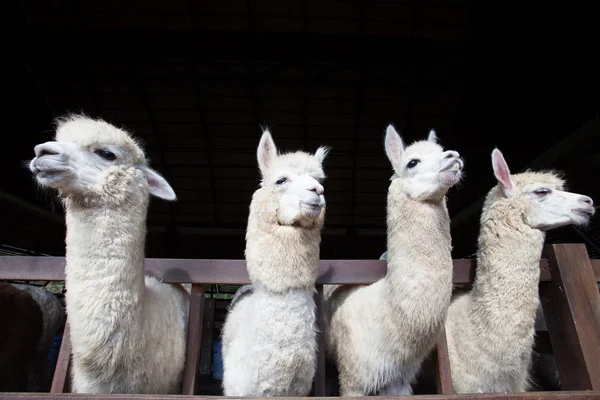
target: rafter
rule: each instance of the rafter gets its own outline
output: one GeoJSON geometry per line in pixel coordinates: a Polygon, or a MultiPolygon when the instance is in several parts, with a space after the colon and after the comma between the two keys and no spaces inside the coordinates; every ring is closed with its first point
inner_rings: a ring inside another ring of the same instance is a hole
{"type": "MultiPolygon", "coordinates": [[[[133,92],[137,94],[148,113],[148,118],[158,147],[161,160],[160,163],[165,171],[162,171],[168,182],[170,178],[169,168],[166,164],[164,154],[164,144],[160,133],[157,126],[157,122],[152,108],[149,102],[147,92],[143,81],[141,68],[139,64],[130,64],[128,71],[133,92]]],[[[169,256],[174,256],[177,242],[176,238],[177,236],[175,221],[177,212],[175,202],[168,202],[170,223],[167,229],[166,242],[169,256]]]]}
{"type": "MultiPolygon", "coordinates": [[[[258,99],[256,85],[256,79],[257,79],[252,62],[249,56],[246,61],[248,89],[251,105],[254,124],[259,138],[262,135],[263,127],[262,128],[258,104],[258,99]]],[[[254,33],[254,21],[253,16],[254,4],[254,0],[247,0],[248,16],[248,31],[252,36],[254,33]]]]}
{"type": "Polygon", "coordinates": [[[212,144],[212,139],[208,130],[203,108],[202,95],[202,89],[199,82],[194,82],[194,90],[196,102],[196,108],[200,121],[201,128],[206,147],[208,165],[209,169],[209,174],[210,186],[212,194],[212,200],[214,217],[214,221],[218,223],[218,211],[216,195],[216,187],[214,167],[212,144]]]}
{"type": "MultiPolygon", "coordinates": [[[[269,76],[257,77],[249,60],[244,63],[246,68],[250,67],[250,73],[242,77],[226,76],[195,76],[178,74],[168,76],[152,77],[152,81],[158,83],[178,83],[183,82],[187,83],[192,80],[197,80],[209,83],[246,83],[251,75],[254,86],[261,83],[269,83],[302,85],[306,81],[305,77],[295,78],[273,78],[269,76]]],[[[130,74],[115,72],[89,74],[81,69],[86,68],[88,64],[79,64],[75,60],[71,65],[59,68],[55,65],[41,64],[45,67],[36,73],[40,78],[50,81],[58,79],[84,80],[88,77],[99,83],[109,83],[117,81],[126,81],[130,79],[130,74]]],[[[415,83],[400,83],[380,78],[368,77],[365,81],[370,87],[377,88],[412,91],[417,90],[421,93],[448,93],[455,94],[464,91],[464,86],[463,82],[447,81],[442,83],[421,81],[417,87],[415,83]]],[[[311,84],[320,83],[326,83],[333,88],[343,88],[357,85],[357,79],[338,80],[327,78],[322,74],[318,81],[314,75],[307,78],[311,84]]]]}
{"type": "MultiPolygon", "coordinates": [[[[404,128],[401,134],[407,135],[411,126],[414,107],[415,99],[419,90],[419,79],[420,59],[417,57],[409,53],[405,58],[413,60],[410,70],[412,89],[408,101],[405,113],[404,128]]],[[[410,40],[414,40],[418,25],[419,16],[421,3],[417,2],[413,4],[413,9],[414,17],[411,26],[410,40]]]]}
{"type": "MultiPolygon", "coordinates": [[[[100,35],[94,32],[78,31],[78,40],[86,45],[78,49],[78,60],[97,60],[98,53],[109,53],[114,57],[131,62],[154,61],[172,56],[185,56],[194,61],[235,59],[239,60],[258,59],[266,61],[289,62],[332,62],[357,64],[366,59],[372,60],[385,59],[392,62],[389,56],[391,48],[397,53],[418,55],[424,62],[440,63],[444,60],[453,60],[457,57],[464,57],[467,51],[467,44],[463,42],[420,38],[406,38],[369,35],[323,34],[310,33],[306,34],[282,33],[275,35],[267,33],[258,33],[253,29],[250,34],[243,32],[219,31],[201,32],[177,31],[107,32],[100,35]]],[[[72,42],[72,32],[50,31],[45,30],[43,33],[33,32],[26,33],[23,38],[26,42],[22,47],[26,52],[27,57],[32,60],[45,60],[52,59],[53,63],[66,65],[75,60],[71,58],[55,57],[55,44],[72,42]]],[[[402,65],[406,62],[402,56],[393,65],[402,65]]]]}

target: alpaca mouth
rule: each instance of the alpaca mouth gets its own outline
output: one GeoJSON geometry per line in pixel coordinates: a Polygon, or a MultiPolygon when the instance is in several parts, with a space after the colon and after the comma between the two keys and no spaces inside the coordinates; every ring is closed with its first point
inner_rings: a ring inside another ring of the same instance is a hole
{"type": "Polygon", "coordinates": [[[302,207],[303,206],[312,212],[319,212],[323,205],[317,202],[301,202],[302,207]]]}
{"type": "Polygon", "coordinates": [[[572,209],[572,213],[573,211],[574,213],[585,217],[588,218],[592,217],[595,213],[595,211],[593,208],[589,209],[586,209],[578,208],[576,209],[572,209]]]}
{"type": "Polygon", "coordinates": [[[65,168],[49,168],[45,167],[41,168],[37,167],[32,168],[32,172],[34,176],[38,179],[50,179],[54,178],[58,175],[67,171],[69,169],[65,168]]]}
{"type": "Polygon", "coordinates": [[[40,174],[47,175],[64,172],[69,169],[61,162],[53,159],[48,156],[44,156],[40,157],[37,157],[32,160],[30,164],[30,170],[34,175],[39,176],[40,174]]]}
{"type": "Polygon", "coordinates": [[[463,168],[464,165],[461,159],[457,158],[453,160],[452,160],[445,166],[438,171],[439,172],[460,172],[463,168]]]}

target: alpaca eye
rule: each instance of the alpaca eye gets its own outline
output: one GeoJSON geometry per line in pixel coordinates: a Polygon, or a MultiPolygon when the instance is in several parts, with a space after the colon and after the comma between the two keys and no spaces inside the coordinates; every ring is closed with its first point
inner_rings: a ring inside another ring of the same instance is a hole
{"type": "Polygon", "coordinates": [[[94,153],[105,159],[109,161],[113,161],[117,159],[116,155],[112,152],[108,151],[109,150],[97,149],[99,150],[95,150],[94,153]]]}
{"type": "Polygon", "coordinates": [[[534,191],[535,194],[539,196],[544,196],[548,195],[551,191],[549,189],[545,189],[546,188],[542,189],[538,189],[534,191]]]}
{"type": "Polygon", "coordinates": [[[407,168],[410,168],[408,169],[415,167],[420,161],[421,160],[414,159],[410,161],[407,164],[407,168]]]}
{"type": "Polygon", "coordinates": [[[286,182],[287,182],[287,178],[283,177],[284,178],[281,178],[276,181],[276,185],[280,185],[286,182]]]}

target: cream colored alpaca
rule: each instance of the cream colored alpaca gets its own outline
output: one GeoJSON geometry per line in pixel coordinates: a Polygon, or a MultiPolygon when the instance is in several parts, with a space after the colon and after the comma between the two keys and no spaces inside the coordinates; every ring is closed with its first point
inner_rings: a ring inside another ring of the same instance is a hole
{"type": "Polygon", "coordinates": [[[423,361],[434,346],[444,322],[452,288],[452,269],[450,225],[445,196],[448,190],[461,179],[463,163],[456,151],[443,151],[433,130],[426,141],[419,141],[404,149],[402,139],[390,125],[387,130],[385,145],[386,152],[395,172],[388,193],[387,219],[388,239],[388,271],[384,278],[368,286],[326,286],[327,342],[327,356],[339,369],[340,396],[385,395],[404,395],[412,393],[412,383],[423,361]]]}
{"type": "Polygon", "coordinates": [[[325,148],[319,148],[314,155],[298,151],[293,153],[279,155],[270,134],[267,130],[261,138],[257,153],[258,161],[262,175],[261,187],[254,193],[251,203],[246,236],[246,257],[248,272],[253,285],[242,286],[233,300],[223,328],[224,395],[229,396],[307,396],[311,389],[316,366],[316,337],[314,287],[318,271],[320,241],[325,213],[325,199],[321,182],[325,177],[322,164],[327,152],[325,148]]]}
{"type": "Polygon", "coordinates": [[[457,296],[453,300],[448,313],[446,328],[454,389],[457,393],[510,392],[525,392],[529,386],[529,376],[534,338],[534,324],[539,301],[538,293],[539,265],[546,231],[569,224],[585,224],[594,213],[593,200],[586,196],[562,191],[564,181],[552,173],[528,172],[512,175],[500,151],[496,148],[492,154],[492,165],[498,184],[488,193],[483,207],[477,257],[478,264],[476,278],[471,291],[457,296]]]}
{"type": "Polygon", "coordinates": [[[40,185],[58,190],[66,208],[66,304],[72,344],[72,391],[79,393],[180,393],[185,353],[186,324],[189,300],[187,292],[179,285],[164,284],[151,277],[144,278],[144,249],[147,211],[150,194],[168,200],[176,200],[175,194],[165,179],[148,167],[143,151],[126,132],[103,121],[80,116],[72,116],[58,122],[56,141],[41,144],[35,147],[36,156],[29,165],[40,185]]]}

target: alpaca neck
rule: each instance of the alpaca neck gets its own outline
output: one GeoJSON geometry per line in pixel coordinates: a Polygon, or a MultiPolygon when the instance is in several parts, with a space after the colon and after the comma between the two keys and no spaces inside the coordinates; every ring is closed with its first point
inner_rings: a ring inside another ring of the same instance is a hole
{"type": "Polygon", "coordinates": [[[280,293],[298,289],[312,291],[317,277],[320,252],[321,231],[325,210],[323,209],[315,221],[307,226],[295,226],[279,225],[277,218],[277,208],[278,200],[275,193],[270,188],[260,188],[255,192],[250,207],[246,237],[246,254],[247,267],[250,278],[256,289],[280,293]]]}
{"type": "Polygon", "coordinates": [[[518,339],[533,340],[532,334],[538,302],[539,265],[545,237],[543,232],[529,227],[523,221],[523,214],[507,204],[494,204],[482,219],[478,248],[478,262],[476,278],[470,294],[472,310],[468,313],[479,327],[492,334],[496,333],[498,337],[496,349],[513,348],[519,344],[518,339]]]}
{"type": "Polygon", "coordinates": [[[396,317],[403,321],[410,320],[414,327],[421,325],[423,330],[436,329],[443,323],[450,300],[452,284],[452,270],[450,221],[444,198],[436,202],[424,202],[415,200],[408,196],[400,179],[394,179],[391,184],[388,195],[387,222],[388,231],[387,258],[388,267],[383,288],[386,292],[381,295],[392,307],[396,317]]]}
{"type": "Polygon", "coordinates": [[[148,203],[148,198],[141,195],[131,197],[117,206],[103,206],[84,204],[67,198],[66,221],[67,225],[66,248],[66,267],[67,309],[74,336],[84,337],[88,335],[99,339],[100,331],[108,334],[113,332],[118,326],[131,326],[138,321],[144,290],[144,249],[146,229],[145,223],[148,203]],[[102,330],[98,329],[97,324],[102,324],[102,330]]]}

